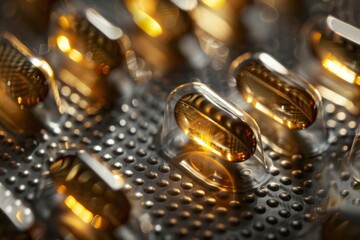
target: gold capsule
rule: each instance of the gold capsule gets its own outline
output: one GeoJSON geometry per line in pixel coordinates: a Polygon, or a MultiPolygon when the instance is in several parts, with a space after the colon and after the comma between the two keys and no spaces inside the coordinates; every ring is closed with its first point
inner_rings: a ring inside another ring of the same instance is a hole
{"type": "Polygon", "coordinates": [[[61,104],[56,85],[51,68],[45,61],[37,57],[25,46],[16,38],[12,35],[8,33],[4,33],[0,38],[0,118],[3,125],[16,134],[32,134],[42,128],[44,124],[49,125],[54,129],[64,110],[61,104]],[[40,119],[37,115],[41,115],[40,119]]]}
{"type": "Polygon", "coordinates": [[[311,125],[315,120],[317,116],[317,108],[316,101],[313,96],[309,94],[306,90],[290,84],[282,79],[282,77],[272,71],[260,61],[255,59],[246,62],[242,69],[236,77],[237,88],[248,103],[268,116],[278,122],[290,129],[305,129],[311,125]]]}
{"type": "Polygon", "coordinates": [[[240,94],[239,98],[236,103],[241,104],[242,99],[248,103],[246,109],[257,122],[261,130],[262,138],[273,150],[285,155],[301,154],[309,156],[318,154],[324,151],[328,146],[328,134],[323,115],[321,97],[316,88],[304,80],[298,75],[290,71],[270,55],[266,53],[262,52],[253,54],[247,53],[240,56],[233,61],[229,70],[231,75],[230,82],[240,94]],[[303,142],[303,144],[298,144],[298,142],[303,142]]]}
{"type": "Polygon", "coordinates": [[[185,171],[205,185],[212,188],[223,189],[238,192],[247,191],[263,184],[269,179],[269,174],[273,165],[270,158],[264,156],[260,134],[258,125],[250,115],[228,102],[204,84],[194,82],[181,85],[174,89],[169,95],[165,106],[164,119],[162,127],[158,137],[157,147],[160,153],[171,163],[185,171]]]}
{"type": "Polygon", "coordinates": [[[213,153],[231,162],[237,162],[244,161],[250,158],[255,152],[257,143],[255,135],[253,131],[248,124],[238,118],[235,118],[217,106],[211,103],[205,96],[200,93],[192,93],[182,97],[176,104],[174,112],[176,122],[180,129],[192,140],[206,151],[213,153]]]}
{"type": "Polygon", "coordinates": [[[134,22],[139,28],[140,31],[137,31],[130,34],[134,49],[152,68],[154,75],[161,76],[173,69],[176,69],[180,64],[184,64],[184,57],[179,49],[180,43],[181,45],[180,39],[190,31],[190,20],[187,13],[178,8],[172,1],[148,0],[126,0],[124,2],[127,9],[131,15],[134,22]]]}
{"type": "Polygon", "coordinates": [[[360,50],[359,46],[360,42],[360,29],[355,27],[332,16],[328,16],[323,21],[321,28],[313,29],[310,34],[311,47],[321,62],[322,67],[328,71],[331,75],[340,80],[350,84],[360,86],[360,57],[359,59],[360,50]]]}
{"type": "Polygon", "coordinates": [[[123,58],[121,47],[119,40],[123,35],[122,31],[110,23],[101,15],[93,9],[85,9],[85,14],[78,13],[76,16],[70,15],[63,15],[58,18],[57,22],[59,29],[56,38],[57,47],[75,62],[81,62],[90,68],[94,69],[96,73],[106,75],[114,68],[118,66],[122,62],[123,58]]]}
{"type": "Polygon", "coordinates": [[[12,98],[14,102],[18,103],[19,107],[23,109],[25,108],[32,107],[44,101],[48,93],[49,89],[45,75],[33,62],[25,56],[7,39],[1,37],[0,42],[0,79],[2,88],[2,92],[6,94],[12,98]]]}
{"type": "Polygon", "coordinates": [[[50,52],[50,58],[52,65],[56,68],[59,79],[69,86],[75,88],[80,94],[101,106],[113,101],[121,92],[119,85],[122,78],[115,74],[122,74],[119,70],[124,59],[123,41],[124,37],[123,31],[118,27],[109,21],[102,15],[94,9],[87,7],[73,12],[69,10],[70,6],[65,5],[63,9],[59,9],[53,13],[52,35],[50,41],[53,51],[50,52]]]}
{"type": "MultiPolygon", "coordinates": [[[[245,6],[245,1],[232,0],[222,1],[201,0],[196,7],[189,12],[195,27],[195,33],[198,37],[201,44],[204,44],[204,51],[209,51],[205,48],[210,48],[213,52],[218,45],[214,46],[214,42],[218,41],[225,44],[227,46],[234,46],[244,41],[241,38],[242,34],[238,34],[244,30],[239,20],[238,15],[245,6]]],[[[210,54],[212,53],[208,52],[206,53],[210,54]]]]}
{"type": "Polygon", "coordinates": [[[88,155],[81,155],[82,162],[78,156],[66,156],[58,159],[50,165],[50,174],[58,193],[64,197],[64,205],[84,223],[90,226],[97,232],[110,232],[116,228],[123,225],[129,220],[131,207],[130,203],[122,191],[123,182],[121,177],[113,173],[88,155]]]}

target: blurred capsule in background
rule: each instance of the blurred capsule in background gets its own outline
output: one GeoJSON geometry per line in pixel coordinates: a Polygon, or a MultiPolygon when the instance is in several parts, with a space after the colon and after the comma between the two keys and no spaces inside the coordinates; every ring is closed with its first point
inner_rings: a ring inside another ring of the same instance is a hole
{"type": "Polygon", "coordinates": [[[230,104],[205,85],[200,83],[188,83],[178,87],[169,95],[165,108],[164,122],[159,135],[158,148],[161,154],[165,156],[169,162],[191,173],[197,179],[206,185],[213,187],[227,189],[233,191],[245,191],[261,185],[269,178],[269,173],[272,168],[272,162],[264,155],[258,127],[254,120],[246,113],[230,104]]]}
{"type": "Polygon", "coordinates": [[[160,77],[185,64],[185,59],[179,48],[180,42],[183,36],[187,34],[191,29],[190,20],[186,12],[182,10],[170,1],[154,0],[126,0],[124,3],[125,7],[131,15],[134,23],[137,27],[129,33],[134,48],[137,53],[143,57],[146,62],[152,69],[155,76],[160,77]]]}
{"type": "Polygon", "coordinates": [[[323,115],[321,97],[315,88],[290,71],[270,55],[266,53],[262,52],[253,54],[249,53],[245,53],[234,60],[230,68],[230,83],[238,92],[248,105],[246,109],[258,123],[264,140],[275,150],[286,155],[300,154],[307,155],[317,155],[324,151],[328,145],[328,136],[323,115]]]}
{"type": "Polygon", "coordinates": [[[323,97],[335,103],[344,107],[352,114],[359,114],[360,84],[360,46],[360,29],[357,28],[330,15],[318,18],[311,21],[304,27],[303,46],[301,61],[299,68],[300,72],[314,83],[323,97]]]}
{"type": "Polygon", "coordinates": [[[202,49],[206,54],[213,58],[213,60],[211,64],[214,69],[221,70],[228,59],[230,49],[241,49],[244,45],[246,39],[243,26],[240,20],[242,11],[247,1],[240,0],[223,1],[225,0],[202,0],[197,3],[196,7],[188,11],[194,26],[193,29],[195,35],[196,35],[202,49]]]}
{"type": "Polygon", "coordinates": [[[40,191],[40,197],[36,205],[39,209],[39,214],[42,219],[47,225],[47,229],[44,237],[49,236],[55,232],[63,237],[71,237],[77,239],[145,239],[146,234],[151,230],[151,224],[146,214],[142,214],[135,206],[131,204],[124,191],[125,182],[120,174],[112,170],[84,150],[74,149],[62,153],[55,159],[51,160],[49,167],[49,174],[42,189],[40,191]]]}
{"type": "Polygon", "coordinates": [[[13,133],[23,135],[30,135],[34,134],[44,127],[53,132],[59,133],[60,129],[59,125],[63,116],[66,107],[61,102],[52,70],[50,66],[42,59],[36,56],[24,45],[15,37],[9,33],[4,33],[0,38],[0,99],[0,123],[13,133]]]}
{"type": "MultiPolygon", "coordinates": [[[[75,89],[83,96],[96,105],[100,106],[105,105],[112,104],[115,99],[120,98],[125,98],[131,94],[134,80],[141,81],[145,78],[149,78],[148,72],[141,72],[138,68],[134,69],[127,69],[127,64],[126,59],[131,57],[131,52],[127,48],[128,44],[128,38],[120,28],[109,21],[96,10],[87,4],[80,1],[75,1],[58,5],[52,15],[52,22],[51,35],[49,40],[51,47],[49,59],[55,68],[59,79],[67,85],[75,89]],[[129,75],[129,71],[135,73],[132,79],[129,75]]],[[[133,62],[137,59],[131,59],[133,62]]]]}

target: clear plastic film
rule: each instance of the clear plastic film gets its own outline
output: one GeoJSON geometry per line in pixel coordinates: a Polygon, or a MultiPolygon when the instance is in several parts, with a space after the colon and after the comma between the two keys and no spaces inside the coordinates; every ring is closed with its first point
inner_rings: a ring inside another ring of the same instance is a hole
{"type": "Polygon", "coordinates": [[[254,54],[248,53],[244,54],[235,59],[230,67],[230,85],[237,90],[238,96],[245,100],[247,104],[247,112],[256,120],[259,125],[264,141],[271,146],[274,150],[286,155],[300,154],[309,156],[319,154],[327,148],[328,144],[328,135],[323,114],[321,97],[318,92],[314,87],[286,68],[269,54],[263,52],[254,54]]]}
{"type": "Polygon", "coordinates": [[[189,83],[178,87],[169,95],[165,109],[164,122],[158,140],[159,151],[168,158],[170,162],[183,168],[205,184],[218,188],[229,189],[233,191],[245,191],[261,185],[269,178],[269,174],[272,168],[272,162],[264,155],[258,127],[255,121],[247,114],[226,101],[205,85],[200,83],[189,83]]]}

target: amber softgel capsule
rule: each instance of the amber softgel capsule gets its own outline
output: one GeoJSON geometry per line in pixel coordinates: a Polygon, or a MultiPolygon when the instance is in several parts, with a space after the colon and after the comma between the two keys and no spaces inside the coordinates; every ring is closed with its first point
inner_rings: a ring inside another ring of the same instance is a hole
{"type": "Polygon", "coordinates": [[[257,124],[248,114],[232,105],[205,85],[200,83],[189,83],[178,87],[169,95],[165,108],[164,123],[159,134],[158,149],[170,162],[192,174],[194,178],[198,179],[208,186],[235,191],[245,191],[261,185],[269,178],[269,173],[272,168],[272,163],[263,153],[262,145],[257,124]]]}
{"type": "Polygon", "coordinates": [[[72,88],[76,89],[77,92],[94,105],[100,106],[113,104],[116,99],[128,97],[132,92],[135,82],[140,82],[144,79],[148,78],[149,72],[144,70],[139,66],[138,59],[134,58],[135,54],[131,49],[131,45],[128,38],[121,28],[115,23],[109,20],[109,18],[91,6],[80,1],[60,4],[53,13],[51,17],[52,22],[50,42],[51,48],[49,59],[56,69],[56,73],[61,81],[72,88]]]}
{"type": "Polygon", "coordinates": [[[299,70],[315,85],[321,94],[326,99],[344,107],[352,114],[359,114],[358,101],[360,94],[360,70],[359,66],[360,56],[360,29],[333,16],[329,15],[316,18],[306,24],[303,31],[303,48],[301,52],[301,58],[299,70]]]}
{"type": "Polygon", "coordinates": [[[246,53],[234,60],[230,68],[230,73],[232,76],[230,82],[234,87],[241,97],[248,105],[247,110],[258,123],[264,140],[275,150],[286,155],[300,154],[307,155],[315,155],[324,151],[328,145],[328,136],[322,111],[322,106],[321,97],[315,88],[297,75],[290,71],[267,53],[258,53],[254,54],[246,53]]]}
{"type": "Polygon", "coordinates": [[[145,61],[151,68],[155,77],[160,77],[170,73],[181,66],[186,64],[184,56],[180,50],[181,40],[183,36],[190,32],[191,28],[189,17],[186,12],[175,5],[172,1],[150,0],[124,0],[124,6],[131,16],[132,20],[137,27],[135,30],[129,33],[134,49],[145,61]]]}
{"type": "Polygon", "coordinates": [[[59,125],[66,107],[61,102],[52,70],[50,66],[42,59],[33,54],[30,50],[15,37],[9,33],[5,33],[0,36],[0,121],[8,130],[16,134],[25,135],[30,135],[35,133],[44,127],[58,133],[60,130],[59,125]]]}
{"type": "Polygon", "coordinates": [[[40,216],[44,222],[48,222],[47,231],[48,236],[55,233],[63,237],[68,237],[78,239],[126,239],[131,236],[134,239],[146,239],[146,234],[151,228],[151,224],[147,215],[142,213],[133,205],[125,194],[125,182],[121,174],[112,170],[86,151],[75,147],[61,152],[58,156],[49,161],[49,174],[44,181],[43,187],[40,191],[40,195],[39,202],[35,204],[41,209],[47,209],[51,214],[46,214],[40,213],[40,216]]]}
{"type": "Polygon", "coordinates": [[[183,96],[175,106],[175,119],[177,124],[182,131],[188,135],[188,137],[210,151],[229,161],[244,161],[248,159],[254,154],[257,144],[255,134],[249,125],[245,122],[239,119],[232,119],[230,114],[227,114],[212,104],[206,97],[199,93],[194,93],[183,96]]]}

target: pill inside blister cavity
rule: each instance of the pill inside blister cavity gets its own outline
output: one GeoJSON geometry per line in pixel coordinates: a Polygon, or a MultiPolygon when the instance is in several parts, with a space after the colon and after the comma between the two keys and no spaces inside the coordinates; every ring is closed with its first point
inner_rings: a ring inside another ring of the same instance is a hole
{"type": "MultiPolygon", "coordinates": [[[[212,65],[214,68],[219,69],[223,67],[229,55],[229,47],[235,48],[243,45],[245,35],[242,33],[244,29],[238,15],[247,3],[244,1],[233,0],[223,1],[212,1],[204,0],[202,1],[198,1],[197,5],[193,9],[189,9],[188,11],[193,23],[193,30],[199,42],[202,49],[205,53],[213,58],[212,65]]],[[[178,5],[183,4],[183,1],[173,1],[178,3],[178,5]]]]}
{"type": "Polygon", "coordinates": [[[237,77],[237,87],[239,91],[248,103],[283,125],[284,125],[291,129],[304,129],[310,126],[316,119],[317,113],[316,99],[307,91],[284,81],[265,66],[261,61],[254,60],[247,63],[237,77]]]}
{"type": "Polygon", "coordinates": [[[158,145],[160,153],[165,155],[170,162],[190,172],[193,176],[209,186],[228,189],[235,191],[244,191],[263,184],[268,178],[272,165],[271,161],[264,156],[258,127],[255,121],[247,114],[226,101],[205,85],[200,83],[189,83],[178,87],[169,95],[165,109],[164,122],[159,137],[158,145]],[[243,174],[245,172],[250,174],[243,174]]]}
{"type": "Polygon", "coordinates": [[[70,237],[76,239],[145,239],[152,227],[149,215],[142,212],[136,204],[132,204],[125,194],[125,182],[121,174],[102,163],[94,156],[90,154],[79,146],[78,145],[64,145],[64,150],[49,159],[49,173],[43,181],[43,186],[39,193],[39,198],[35,205],[42,209],[47,209],[48,214],[40,214],[41,219],[45,222],[49,222],[46,231],[48,235],[57,234],[63,237],[70,237]]]}
{"type": "Polygon", "coordinates": [[[83,6],[83,8],[68,3],[58,7],[52,16],[52,24],[50,41],[52,48],[49,59],[56,68],[60,79],[66,84],[76,89],[80,94],[96,103],[105,104],[113,102],[116,97],[123,97],[131,92],[133,79],[128,75],[128,71],[122,63],[124,62],[127,48],[124,45],[128,44],[128,40],[122,30],[94,9],[89,7],[83,6]]]}
{"type": "Polygon", "coordinates": [[[252,156],[256,149],[256,138],[254,133],[250,126],[240,119],[235,119],[230,115],[213,105],[206,97],[199,93],[193,93],[184,96],[175,104],[175,119],[177,124],[183,132],[187,134],[187,136],[205,149],[229,161],[242,161],[246,160],[252,156]]]}
{"type": "Polygon", "coordinates": [[[360,29],[359,29],[330,15],[328,16],[319,17],[305,25],[303,32],[304,32],[304,47],[301,52],[301,58],[299,71],[314,83],[323,97],[337,104],[346,107],[352,114],[359,114],[357,104],[360,94],[360,76],[359,59],[360,29]]]}
{"type": "Polygon", "coordinates": [[[231,80],[235,82],[235,87],[242,97],[248,104],[248,111],[253,118],[258,122],[265,141],[276,150],[282,153],[291,155],[296,153],[303,154],[317,154],[326,149],[327,143],[327,133],[323,119],[321,98],[316,89],[311,85],[303,80],[298,76],[288,70],[271,56],[265,53],[251,54],[247,53],[234,60],[230,69],[232,75],[231,80]],[[299,146],[298,141],[305,142],[299,146]]]}
{"type": "Polygon", "coordinates": [[[60,131],[58,125],[61,119],[61,115],[64,111],[64,107],[61,103],[52,70],[48,64],[43,60],[37,57],[15,37],[8,33],[4,33],[0,38],[0,113],[1,123],[11,131],[17,134],[33,134],[44,126],[54,130],[56,132],[60,131]]]}
{"type": "Polygon", "coordinates": [[[151,66],[156,77],[160,77],[170,72],[185,63],[186,65],[184,57],[179,48],[183,43],[183,37],[187,35],[191,28],[190,21],[188,14],[176,6],[172,1],[150,0],[127,0],[123,3],[130,14],[131,14],[133,22],[138,26],[138,31],[134,31],[129,34],[136,52],[143,57],[147,64],[151,66]]]}
{"type": "Polygon", "coordinates": [[[50,165],[50,174],[58,193],[62,194],[64,199],[63,202],[68,209],[85,223],[90,225],[94,229],[102,231],[108,231],[122,225],[128,221],[130,216],[131,206],[129,201],[121,190],[123,190],[124,182],[121,176],[114,174],[99,163],[89,157],[89,155],[84,155],[80,158],[87,158],[88,163],[97,169],[93,169],[80,160],[78,156],[67,156],[59,158],[50,165]]]}
{"type": "Polygon", "coordinates": [[[355,27],[332,16],[327,16],[324,22],[323,31],[318,31],[314,30],[311,34],[312,47],[320,59],[322,66],[327,70],[339,78],[339,79],[354,85],[360,85],[360,75],[359,59],[360,29],[355,27]]]}

